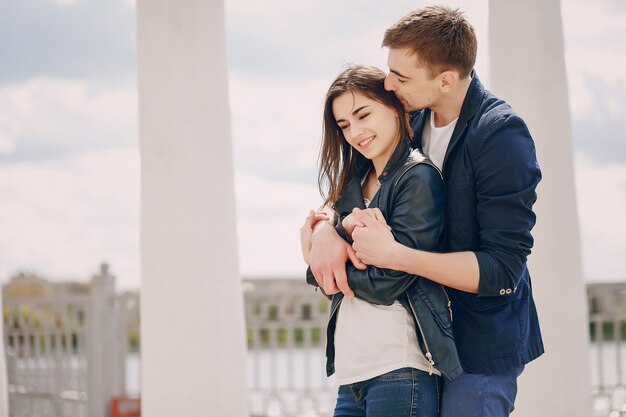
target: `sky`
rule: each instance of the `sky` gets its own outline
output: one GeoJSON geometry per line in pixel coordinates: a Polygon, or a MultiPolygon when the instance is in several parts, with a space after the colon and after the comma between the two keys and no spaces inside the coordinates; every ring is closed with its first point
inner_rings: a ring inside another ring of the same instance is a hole
{"type": "MultiPolygon", "coordinates": [[[[51,280],[88,280],[99,268],[100,262],[108,262],[121,290],[140,287],[139,232],[139,151],[138,147],[135,1],[131,0],[19,0],[0,5],[0,221],[0,281],[6,282],[18,272],[30,272],[51,280]]],[[[397,0],[393,2],[323,0],[305,2],[225,0],[225,11],[235,174],[240,270],[243,277],[302,277],[304,266],[300,256],[298,230],[308,210],[321,202],[316,184],[316,165],[321,129],[323,96],[330,82],[348,63],[366,63],[386,70],[386,51],[379,47],[385,29],[405,13],[427,2],[397,0]]],[[[587,281],[626,281],[626,43],[626,5],[618,0],[562,0],[566,62],[575,157],[575,173],[584,275],[587,281]]],[[[479,52],[476,70],[488,89],[488,1],[466,0],[445,3],[463,8],[478,32],[479,52]]]]}

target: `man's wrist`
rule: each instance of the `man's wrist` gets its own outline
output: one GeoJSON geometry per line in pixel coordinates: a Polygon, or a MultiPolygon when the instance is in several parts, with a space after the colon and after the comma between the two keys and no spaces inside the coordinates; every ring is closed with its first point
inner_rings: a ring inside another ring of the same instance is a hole
{"type": "Polygon", "coordinates": [[[405,246],[398,242],[394,242],[394,245],[389,257],[390,263],[387,269],[392,269],[397,271],[401,271],[409,273],[414,273],[408,269],[414,269],[408,266],[412,263],[409,261],[416,250],[405,246]]]}

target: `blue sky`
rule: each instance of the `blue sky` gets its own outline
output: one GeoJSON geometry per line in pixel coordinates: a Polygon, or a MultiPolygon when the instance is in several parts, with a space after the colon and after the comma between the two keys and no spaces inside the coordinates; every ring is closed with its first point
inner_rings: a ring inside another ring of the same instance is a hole
{"type": "MultiPolygon", "coordinates": [[[[52,280],[88,279],[103,259],[109,262],[121,288],[135,288],[140,284],[139,251],[139,168],[136,79],[135,8],[134,0],[21,0],[0,5],[0,163],[0,280],[5,281],[18,271],[32,271],[52,280]]],[[[320,135],[322,98],[328,85],[347,63],[368,63],[386,69],[386,52],[379,47],[384,30],[403,14],[427,2],[403,1],[387,2],[382,9],[379,1],[304,2],[225,0],[230,76],[230,89],[237,192],[240,269],[245,276],[300,276],[303,269],[298,243],[298,229],[307,210],[319,203],[315,166],[320,135]]],[[[574,141],[578,206],[581,226],[584,272],[588,280],[626,280],[626,54],[626,6],[616,0],[597,1],[563,0],[562,5],[574,141]]],[[[463,8],[478,30],[479,42],[477,72],[488,87],[487,1],[466,0],[447,3],[463,8]]]]}

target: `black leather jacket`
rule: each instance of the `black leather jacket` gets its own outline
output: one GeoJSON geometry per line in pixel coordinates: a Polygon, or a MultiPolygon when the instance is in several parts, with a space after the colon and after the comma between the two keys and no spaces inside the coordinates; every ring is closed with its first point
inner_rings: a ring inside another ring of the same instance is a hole
{"type": "MultiPolygon", "coordinates": [[[[368,208],[380,208],[396,240],[406,246],[436,252],[442,248],[444,237],[445,198],[443,181],[439,170],[418,150],[412,151],[407,141],[398,145],[379,179],[381,185],[368,208]]],[[[414,318],[417,336],[421,348],[428,361],[450,380],[456,378],[462,371],[452,332],[452,314],[449,300],[443,286],[432,281],[403,272],[369,266],[366,270],[358,270],[348,261],[346,268],[349,284],[357,297],[375,304],[390,305],[398,299],[414,318]]],[[[336,204],[339,219],[350,213],[354,207],[365,208],[360,180],[371,166],[371,162],[365,161],[358,169],[358,173],[347,186],[341,198],[336,204]]],[[[334,373],[334,335],[337,311],[343,298],[342,292],[332,296],[330,317],[327,329],[326,370],[329,376],[334,373]]],[[[340,219],[337,224],[337,231],[345,240],[352,241],[342,227],[340,219]]],[[[318,286],[309,268],[307,272],[307,283],[318,286]]]]}

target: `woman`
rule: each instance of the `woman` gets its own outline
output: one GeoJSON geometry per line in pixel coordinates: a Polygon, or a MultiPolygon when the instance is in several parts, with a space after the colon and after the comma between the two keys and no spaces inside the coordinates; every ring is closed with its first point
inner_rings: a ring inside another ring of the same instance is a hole
{"type": "MultiPolygon", "coordinates": [[[[372,266],[360,271],[348,261],[346,268],[349,284],[356,297],[346,297],[340,292],[332,296],[331,313],[327,331],[327,375],[334,373],[339,389],[334,416],[411,416],[430,417],[438,415],[441,375],[452,379],[460,374],[461,370],[451,331],[451,313],[448,299],[441,285],[398,271],[380,269],[372,266]]],[[[350,243],[353,230],[362,226],[351,212],[368,207],[380,209],[396,239],[405,245],[426,250],[438,250],[443,238],[444,192],[441,176],[437,168],[418,151],[411,151],[409,143],[411,132],[403,107],[394,94],[384,89],[385,73],[373,67],[357,66],[344,70],[331,85],[325,99],[323,141],[320,156],[319,184],[326,206],[334,209],[338,217],[336,227],[339,234],[350,243]]],[[[326,216],[311,213],[301,233],[304,254],[314,224],[326,216]]],[[[313,285],[318,286],[309,269],[306,280],[313,285]]]]}

